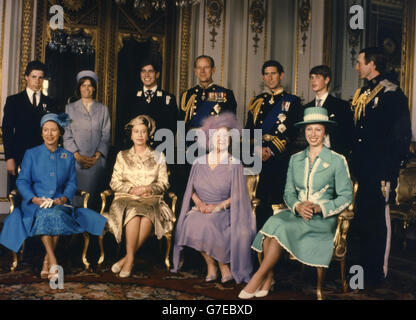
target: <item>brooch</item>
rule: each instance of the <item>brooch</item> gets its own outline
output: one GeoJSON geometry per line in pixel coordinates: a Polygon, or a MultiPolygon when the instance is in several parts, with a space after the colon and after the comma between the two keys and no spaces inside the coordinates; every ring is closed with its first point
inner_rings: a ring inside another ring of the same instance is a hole
{"type": "Polygon", "coordinates": [[[323,166],[324,168],[328,168],[329,166],[329,164],[325,162],[324,161],[323,166]]]}
{"type": "Polygon", "coordinates": [[[61,156],[62,159],[66,159],[67,158],[67,154],[66,153],[62,153],[61,156]]]}
{"type": "Polygon", "coordinates": [[[284,124],[280,124],[278,127],[279,132],[281,133],[285,132],[287,128],[286,127],[284,124]]]}

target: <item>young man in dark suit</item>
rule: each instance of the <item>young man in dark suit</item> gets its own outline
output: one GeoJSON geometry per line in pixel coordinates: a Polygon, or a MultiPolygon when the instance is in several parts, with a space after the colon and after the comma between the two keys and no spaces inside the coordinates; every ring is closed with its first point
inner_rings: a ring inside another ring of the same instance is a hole
{"type": "Polygon", "coordinates": [[[337,125],[327,136],[325,140],[325,145],[336,152],[342,154],[348,159],[351,151],[353,130],[354,129],[353,116],[348,102],[337,98],[330,94],[329,93],[328,88],[331,81],[331,71],[329,67],[324,65],[320,65],[311,69],[309,78],[312,89],[315,93],[315,99],[304,106],[304,108],[313,107],[322,107],[327,109],[330,120],[336,121],[337,125]]]}
{"type": "Polygon", "coordinates": [[[25,77],[27,84],[26,89],[17,94],[7,97],[6,103],[4,107],[4,115],[2,125],[4,146],[7,170],[11,177],[9,185],[10,190],[15,189],[15,181],[17,173],[17,169],[23,158],[25,151],[41,144],[42,142],[40,126],[40,121],[43,115],[52,112],[58,112],[54,101],[42,93],[43,83],[46,71],[46,67],[41,61],[32,61],[28,63],[25,72],[25,77]]]}

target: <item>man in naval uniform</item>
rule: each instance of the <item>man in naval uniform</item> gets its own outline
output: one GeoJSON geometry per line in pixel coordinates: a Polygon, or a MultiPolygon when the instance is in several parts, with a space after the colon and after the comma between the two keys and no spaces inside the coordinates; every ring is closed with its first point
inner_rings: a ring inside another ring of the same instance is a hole
{"type": "Polygon", "coordinates": [[[215,64],[213,58],[209,56],[202,55],[196,58],[194,65],[195,74],[198,80],[198,85],[190,89],[183,93],[180,106],[179,115],[179,119],[185,121],[185,131],[187,132],[191,129],[200,127],[204,119],[209,116],[214,116],[226,111],[236,113],[237,104],[232,90],[214,84],[213,80],[213,76],[215,72],[215,64]]]}
{"type": "Polygon", "coordinates": [[[249,108],[248,117],[245,128],[250,130],[261,129],[262,133],[261,150],[253,150],[261,155],[263,163],[258,187],[256,196],[261,202],[257,210],[257,228],[260,229],[264,223],[273,213],[272,204],[276,208],[282,208],[284,204],[283,196],[292,144],[298,135],[298,131],[293,124],[303,120],[303,110],[301,106],[301,102],[299,98],[286,92],[281,85],[281,81],[284,76],[284,71],[282,66],[278,61],[271,60],[264,63],[262,70],[263,79],[266,87],[266,91],[252,99],[249,104],[249,108]]]}
{"type": "Polygon", "coordinates": [[[353,138],[352,159],[352,172],[359,185],[355,205],[355,216],[351,226],[357,231],[360,238],[360,263],[364,269],[364,276],[365,286],[380,285],[387,276],[391,231],[389,204],[391,193],[397,184],[397,180],[402,162],[409,151],[411,136],[411,130],[408,100],[399,87],[395,84],[386,79],[384,75],[387,63],[386,58],[381,50],[377,48],[368,48],[360,51],[355,68],[360,78],[368,80],[366,85],[356,91],[352,103],[355,126],[353,138]]]}
{"type": "MultiPolygon", "coordinates": [[[[137,95],[129,107],[128,114],[128,121],[140,115],[149,115],[155,122],[156,126],[156,130],[163,129],[167,129],[171,131],[174,137],[176,135],[177,125],[177,114],[178,110],[175,96],[159,88],[157,82],[160,76],[159,66],[155,63],[150,61],[146,61],[141,64],[140,79],[143,84],[143,88],[137,92],[137,95]]],[[[153,141],[154,136],[149,137],[151,148],[155,148],[164,141],[153,141]]]]}

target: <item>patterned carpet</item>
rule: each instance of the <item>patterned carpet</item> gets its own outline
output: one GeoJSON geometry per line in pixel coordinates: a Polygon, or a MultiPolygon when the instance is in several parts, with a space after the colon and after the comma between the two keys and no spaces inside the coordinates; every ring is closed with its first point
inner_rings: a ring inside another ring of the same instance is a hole
{"type": "MultiPolygon", "coordinates": [[[[43,280],[39,276],[43,252],[39,239],[32,239],[27,245],[24,258],[18,270],[13,273],[9,272],[11,254],[3,248],[0,257],[0,300],[211,300],[235,300],[243,286],[232,283],[224,285],[220,283],[204,283],[205,268],[201,257],[192,250],[185,251],[185,262],[181,273],[175,274],[165,271],[157,241],[151,241],[137,254],[132,276],[126,279],[119,278],[111,273],[110,268],[112,263],[116,261],[117,251],[112,239],[105,237],[106,257],[102,270],[96,270],[94,266],[87,273],[80,262],[81,239],[74,241],[65,239],[59,243],[57,250],[58,260],[65,270],[64,281],[64,289],[51,289],[48,280],[43,280]]],[[[385,285],[381,288],[374,290],[359,290],[342,293],[338,263],[333,262],[326,273],[324,290],[325,300],[416,300],[416,245],[410,242],[405,250],[400,241],[394,241],[392,249],[390,263],[390,273],[385,285]]],[[[314,300],[316,287],[316,269],[305,267],[302,278],[300,264],[285,257],[276,266],[276,288],[265,300],[314,300]]],[[[92,241],[88,256],[91,262],[97,260],[98,250],[96,242],[92,241]]],[[[353,265],[356,260],[353,243],[346,266],[353,265]]]]}

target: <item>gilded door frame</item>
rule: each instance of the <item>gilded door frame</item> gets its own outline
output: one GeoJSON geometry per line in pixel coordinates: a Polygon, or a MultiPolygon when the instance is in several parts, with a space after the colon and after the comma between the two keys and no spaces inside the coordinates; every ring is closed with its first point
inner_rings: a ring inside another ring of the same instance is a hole
{"type": "MultiPolygon", "coordinates": [[[[119,29],[120,19],[120,13],[123,12],[125,18],[128,14],[124,9],[120,7],[112,0],[100,0],[86,12],[74,23],[65,19],[64,27],[66,32],[72,34],[83,30],[84,34],[91,36],[95,51],[95,71],[100,79],[97,85],[97,101],[98,101],[108,106],[110,112],[112,125],[112,140],[113,144],[115,140],[116,116],[117,86],[117,64],[118,54],[123,44],[123,39],[131,37],[141,41],[148,41],[149,39],[159,42],[159,51],[162,57],[162,89],[173,91],[174,87],[173,81],[174,77],[174,62],[176,23],[176,15],[170,14],[166,14],[164,18],[165,27],[162,34],[158,33],[145,32],[136,25],[131,17],[126,17],[131,27],[130,30],[119,29]],[[97,15],[96,24],[79,23],[82,19],[93,13],[97,15]],[[110,20],[112,23],[105,23],[110,20]]],[[[48,3],[58,3],[58,0],[38,0],[37,5],[36,33],[35,46],[35,58],[45,62],[46,46],[50,38],[48,3]]],[[[28,55],[22,55],[21,60],[21,64],[29,60],[28,55]]],[[[24,68],[21,68],[21,76],[23,77],[24,68]]]]}

